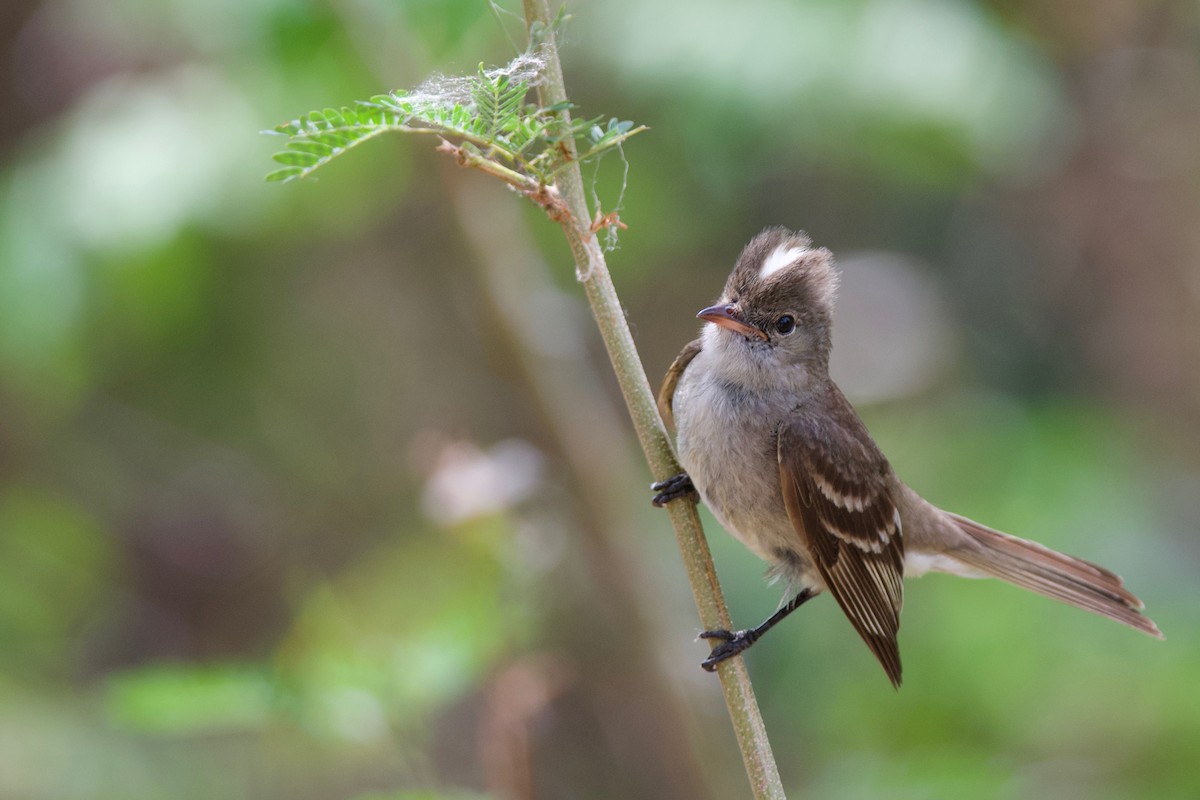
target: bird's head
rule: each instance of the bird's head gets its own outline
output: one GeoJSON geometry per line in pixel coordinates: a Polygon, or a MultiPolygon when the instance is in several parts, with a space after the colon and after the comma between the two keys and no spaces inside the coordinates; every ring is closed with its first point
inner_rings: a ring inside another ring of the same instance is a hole
{"type": "Polygon", "coordinates": [[[706,345],[733,357],[745,352],[747,368],[770,369],[796,365],[823,372],[827,370],[831,338],[832,313],[838,282],[838,275],[829,249],[813,247],[807,234],[774,227],[762,231],[743,249],[717,303],[700,311],[697,316],[709,323],[701,333],[706,345]]]}

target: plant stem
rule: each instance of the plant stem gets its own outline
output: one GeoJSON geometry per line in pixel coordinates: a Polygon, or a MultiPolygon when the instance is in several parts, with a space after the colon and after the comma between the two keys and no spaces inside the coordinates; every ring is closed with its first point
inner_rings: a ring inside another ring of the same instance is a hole
{"type": "Polygon", "coordinates": [[[583,628],[583,636],[561,631],[576,654],[578,680],[601,696],[639,697],[639,702],[616,709],[603,702],[597,713],[611,716],[600,724],[636,726],[626,737],[622,764],[629,769],[629,780],[652,779],[660,796],[710,800],[728,794],[727,777],[714,772],[697,745],[694,709],[686,705],[685,686],[664,673],[658,651],[659,630],[649,619],[654,605],[647,566],[638,562],[632,535],[656,510],[631,507],[627,500],[641,477],[630,479],[636,460],[623,436],[624,416],[601,386],[603,375],[584,342],[561,336],[553,348],[546,348],[546,319],[564,315],[574,316],[577,302],[554,283],[551,266],[536,252],[522,209],[492,183],[448,172],[446,184],[464,240],[474,257],[463,260],[473,268],[497,343],[513,359],[515,376],[523,385],[525,398],[547,434],[544,444],[563,483],[571,488],[575,533],[570,545],[580,548],[595,597],[603,598],[603,603],[589,603],[568,615],[573,630],[583,628]],[[612,647],[613,637],[620,637],[621,647],[612,647]]]}
{"type": "MultiPolygon", "coordinates": [[[[594,317],[598,325],[641,446],[655,480],[663,480],[682,471],[675,458],[597,239],[589,229],[589,214],[581,171],[572,139],[563,140],[571,155],[570,165],[558,176],[559,190],[569,214],[559,218],[594,317]]],[[[740,656],[724,661],[717,670],[755,799],[783,800],[785,795],[745,664],[740,656]]],[[[706,629],[731,628],[731,624],[695,505],[676,501],[667,505],[702,624],[706,629]]],[[[539,21],[545,28],[544,40],[547,62],[538,91],[542,107],[566,103],[567,97],[547,0],[523,0],[527,26],[539,21]]],[[[569,111],[562,110],[564,124],[569,125],[569,111]]]]}

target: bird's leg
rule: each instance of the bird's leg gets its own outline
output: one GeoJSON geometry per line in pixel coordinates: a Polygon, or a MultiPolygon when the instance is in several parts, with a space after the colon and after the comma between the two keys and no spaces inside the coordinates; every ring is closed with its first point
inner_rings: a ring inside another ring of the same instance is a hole
{"type": "Polygon", "coordinates": [[[722,629],[705,631],[700,634],[700,638],[720,641],[701,665],[706,671],[713,672],[719,663],[740,653],[747,649],[771,628],[814,596],[815,592],[805,588],[794,598],[755,628],[736,631],[731,631],[722,629]]]}
{"type": "Polygon", "coordinates": [[[668,503],[679,498],[690,497],[694,503],[698,500],[698,494],[689,476],[685,473],[680,473],[665,480],[651,484],[651,489],[658,493],[652,499],[652,504],[657,507],[663,507],[668,503]]]}

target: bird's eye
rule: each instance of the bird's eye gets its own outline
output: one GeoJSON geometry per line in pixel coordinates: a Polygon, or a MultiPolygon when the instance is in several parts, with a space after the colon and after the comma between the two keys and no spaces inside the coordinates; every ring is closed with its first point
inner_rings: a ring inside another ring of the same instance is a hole
{"type": "Polygon", "coordinates": [[[779,317],[775,323],[775,328],[777,332],[783,335],[787,335],[793,332],[795,328],[795,321],[793,316],[785,314],[779,317]]]}

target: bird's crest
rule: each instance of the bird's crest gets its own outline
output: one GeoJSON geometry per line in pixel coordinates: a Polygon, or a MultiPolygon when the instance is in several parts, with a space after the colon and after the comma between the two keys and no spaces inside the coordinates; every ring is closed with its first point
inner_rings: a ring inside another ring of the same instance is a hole
{"type": "Polygon", "coordinates": [[[799,311],[832,313],[839,280],[831,252],[824,248],[813,248],[811,239],[804,232],[794,232],[782,227],[770,227],[758,234],[743,249],[725,287],[724,298],[730,302],[739,302],[746,305],[775,308],[792,307],[799,311]]]}

